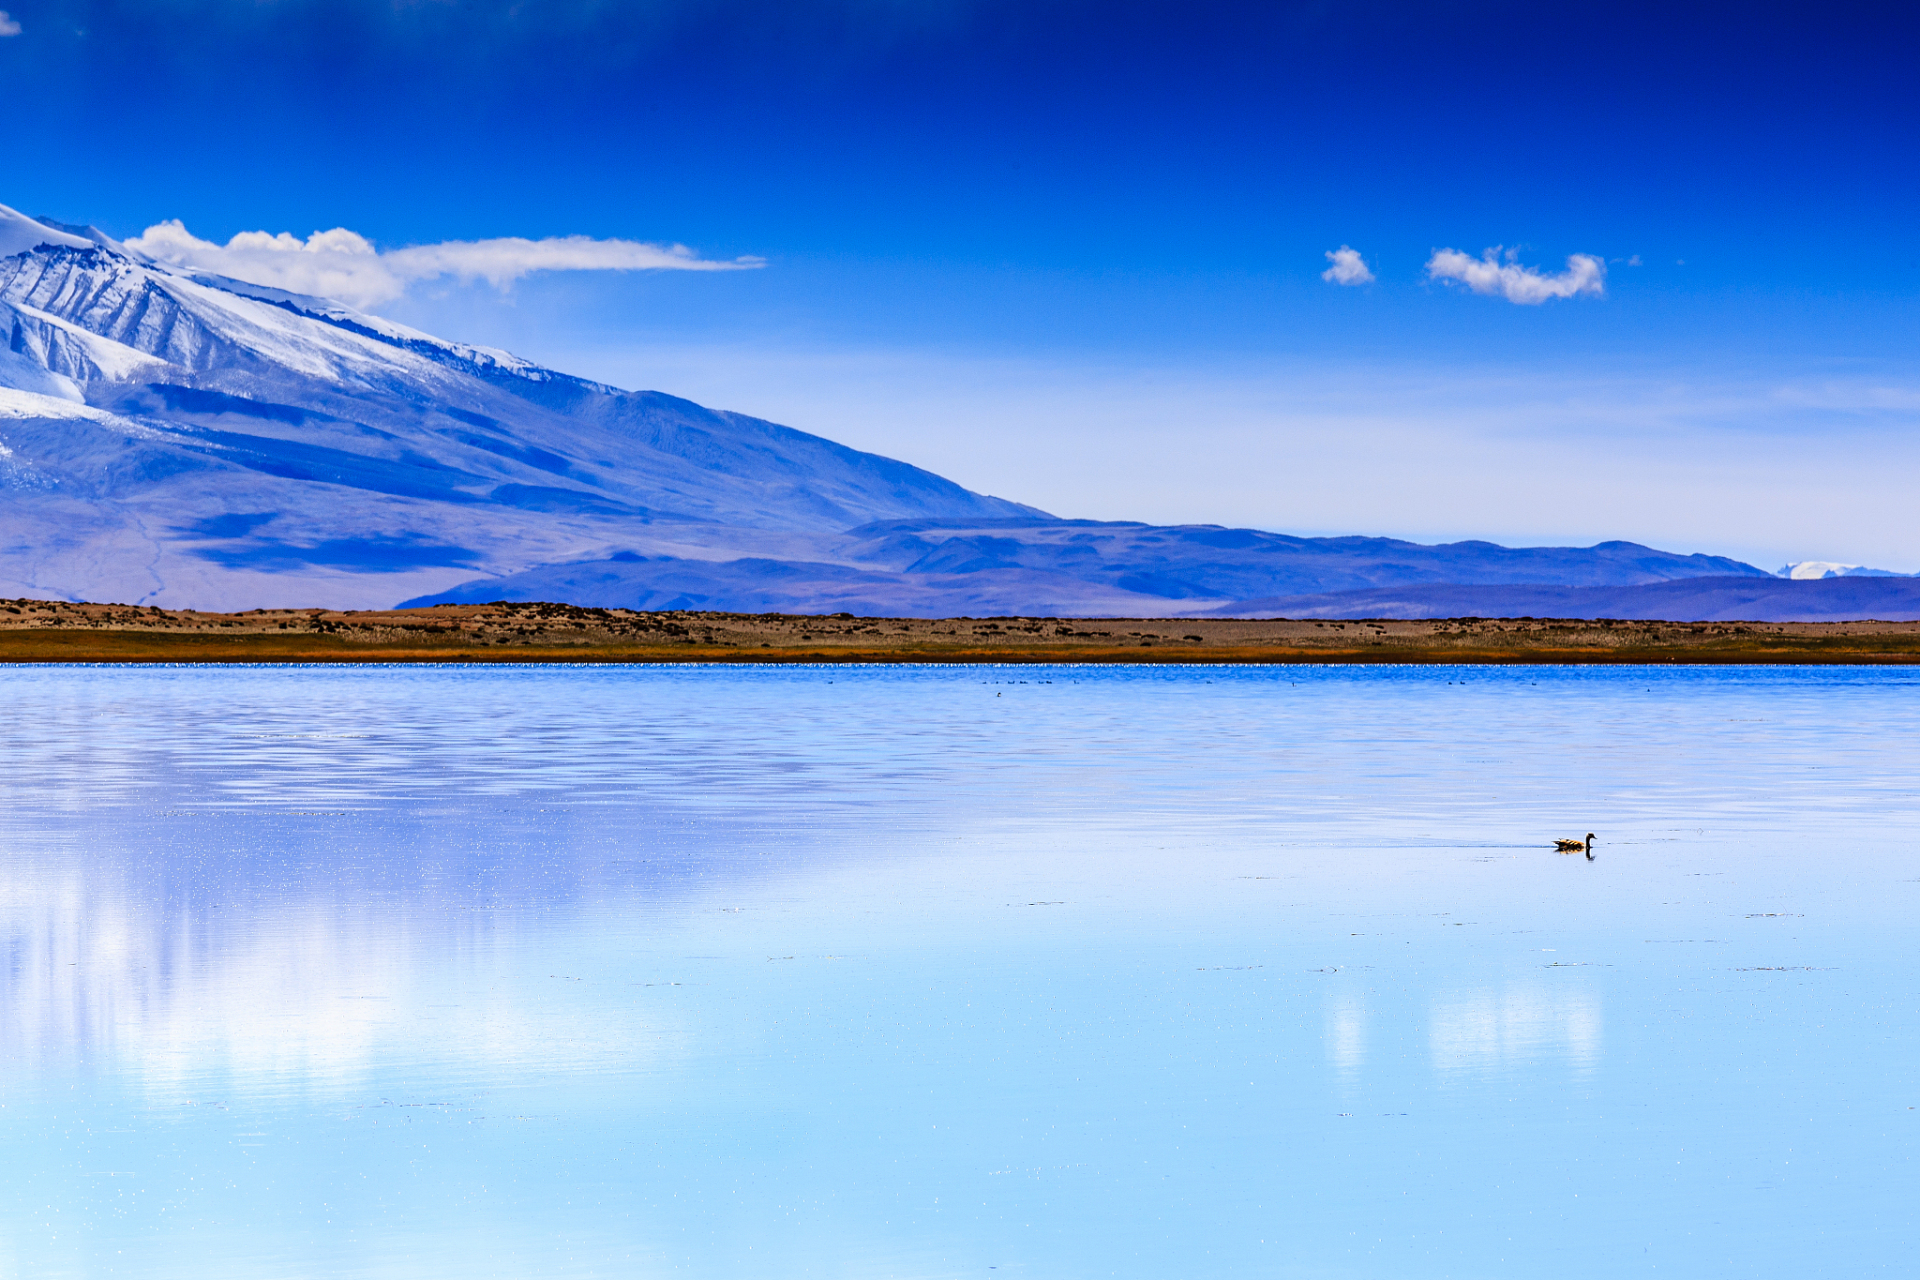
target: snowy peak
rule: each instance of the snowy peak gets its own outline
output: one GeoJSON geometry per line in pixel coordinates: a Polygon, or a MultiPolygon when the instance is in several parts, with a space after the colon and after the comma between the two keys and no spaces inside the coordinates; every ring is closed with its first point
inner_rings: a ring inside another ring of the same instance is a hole
{"type": "MultiPolygon", "coordinates": [[[[489,379],[543,383],[560,380],[603,393],[610,388],[557,374],[504,351],[444,340],[344,306],[334,301],[213,275],[181,273],[132,252],[97,231],[52,225],[0,206],[0,300],[23,313],[93,334],[190,375],[275,372],[387,390],[434,380],[432,366],[489,379]]],[[[119,377],[136,363],[126,358],[86,361],[57,350],[47,371],[80,383],[119,377]]],[[[35,351],[14,343],[13,353],[32,359],[60,344],[44,334],[35,351]]],[[[33,325],[23,325],[20,337],[31,344],[33,325]]]]}
{"type": "Polygon", "coordinates": [[[1818,580],[1843,577],[1900,577],[1915,576],[1892,571],[1851,564],[1817,561],[1790,562],[1778,571],[1778,577],[1796,580],[1818,580]]]}
{"type": "Polygon", "coordinates": [[[92,247],[93,241],[28,217],[9,207],[0,204],[0,258],[31,251],[43,245],[83,248],[92,247]]]}

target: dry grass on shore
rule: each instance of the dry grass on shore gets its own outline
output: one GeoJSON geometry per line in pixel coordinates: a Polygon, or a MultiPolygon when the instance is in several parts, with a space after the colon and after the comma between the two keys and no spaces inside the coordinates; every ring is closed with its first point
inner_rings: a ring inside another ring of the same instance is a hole
{"type": "Polygon", "coordinates": [[[1468,619],[1405,621],[985,618],[913,619],[612,610],[553,604],[464,605],[390,611],[264,610],[224,614],[134,606],[0,600],[0,662],[408,661],[773,662],[1205,662],[1732,663],[1920,663],[1920,622],[1690,623],[1547,619],[1468,619]]]}

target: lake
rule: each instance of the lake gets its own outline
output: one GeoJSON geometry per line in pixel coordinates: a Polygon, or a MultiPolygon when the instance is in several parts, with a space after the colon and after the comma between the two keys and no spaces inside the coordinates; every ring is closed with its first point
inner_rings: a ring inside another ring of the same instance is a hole
{"type": "Polygon", "coordinates": [[[1848,668],[1268,667],[13,667],[1,668],[0,1276],[167,1277],[1808,1277],[1911,1273],[1920,1067],[1913,917],[1920,906],[1920,673],[1848,668]],[[1550,840],[1593,830],[1595,857],[1555,854],[1550,840]]]}

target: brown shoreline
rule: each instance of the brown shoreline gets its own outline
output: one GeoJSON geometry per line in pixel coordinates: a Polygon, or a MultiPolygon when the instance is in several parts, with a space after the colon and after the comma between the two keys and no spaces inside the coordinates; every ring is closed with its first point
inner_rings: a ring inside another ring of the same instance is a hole
{"type": "Polygon", "coordinates": [[[1920,622],[1770,623],[1691,623],[1569,619],[1327,620],[966,618],[920,619],[604,610],[552,604],[465,605],[391,611],[266,610],[221,614],[131,606],[0,600],[0,663],[139,663],[274,662],[912,663],[1287,664],[1335,663],[1920,665],[1920,622]]]}

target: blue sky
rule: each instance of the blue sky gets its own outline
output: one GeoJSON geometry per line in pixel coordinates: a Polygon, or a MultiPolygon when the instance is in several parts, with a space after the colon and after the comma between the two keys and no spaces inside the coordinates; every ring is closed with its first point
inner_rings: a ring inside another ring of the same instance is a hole
{"type": "Polygon", "coordinates": [[[764,260],[737,270],[546,270],[500,282],[425,275],[369,307],[448,336],[495,343],[573,371],[749,411],[924,464],[971,485],[1072,515],[1236,523],[1299,532],[1575,543],[1615,536],[1777,563],[1811,557],[1920,570],[1920,520],[1905,494],[1920,458],[1920,293],[1919,20],[1890,5],[1016,3],[884,0],[807,3],[457,3],[447,0],[5,2],[10,164],[0,202],[130,236],[170,218],[215,247],[239,233],[351,230],[382,250],[497,238],[570,236],[688,246],[704,261],[764,260]],[[1494,247],[1547,278],[1587,254],[1604,270],[1603,290],[1526,305],[1431,274],[1436,252],[1494,247]],[[1322,279],[1341,245],[1358,250],[1374,280],[1349,286],[1322,279]]]}

